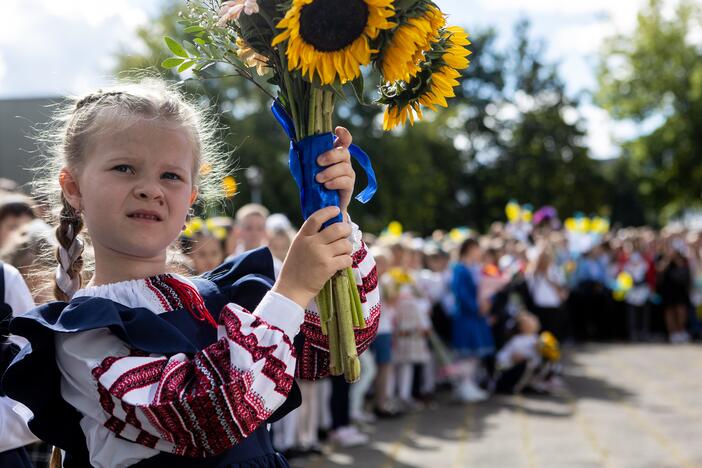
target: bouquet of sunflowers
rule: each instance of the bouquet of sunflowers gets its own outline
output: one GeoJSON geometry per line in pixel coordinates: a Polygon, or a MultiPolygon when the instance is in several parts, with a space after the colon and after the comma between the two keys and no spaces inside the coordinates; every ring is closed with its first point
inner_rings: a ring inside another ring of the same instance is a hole
{"type": "MultiPolygon", "coordinates": [[[[374,66],[380,73],[378,104],[385,107],[383,126],[385,130],[421,119],[423,108],[435,110],[437,106],[447,107],[446,99],[452,97],[462,69],[468,67],[469,43],[466,33],[459,27],[447,26],[445,16],[432,0],[233,0],[221,2],[215,0],[188,0],[180,19],[192,40],[179,42],[167,37],[165,42],[174,55],[161,65],[182,72],[191,69],[199,78],[234,74],[249,80],[273,100],[272,112],[291,140],[289,160],[290,169],[300,189],[302,209],[304,217],[325,206],[338,205],[339,196],[314,180],[320,169],[315,162],[318,155],[333,148],[334,141],[332,120],[334,103],[349,91],[362,101],[364,85],[362,67],[374,66]]],[[[356,381],[361,373],[352,328],[364,326],[359,296],[351,270],[337,274],[324,288],[317,299],[322,327],[329,337],[331,374],[344,374],[349,381],[356,381]]],[[[375,178],[368,156],[354,144],[348,150],[366,172],[369,185],[355,198],[365,204],[373,196],[376,187],[375,178]]]]}

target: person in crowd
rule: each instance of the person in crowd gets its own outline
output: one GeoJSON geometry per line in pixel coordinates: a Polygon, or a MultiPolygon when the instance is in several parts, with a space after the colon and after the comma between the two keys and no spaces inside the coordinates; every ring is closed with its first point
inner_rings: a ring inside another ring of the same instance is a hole
{"type": "Polygon", "coordinates": [[[372,346],[376,362],[377,372],[374,390],[374,412],[376,416],[383,418],[397,416],[391,404],[393,394],[391,390],[392,356],[393,349],[392,345],[394,325],[394,304],[388,296],[389,288],[393,287],[391,278],[388,274],[393,258],[391,250],[385,246],[379,245],[371,248],[376,264],[377,272],[380,282],[379,286],[381,295],[382,313],[379,321],[378,332],[372,346]]]}
{"type": "Polygon", "coordinates": [[[542,246],[537,253],[536,257],[527,270],[526,279],[533,306],[533,312],[538,318],[543,330],[553,333],[558,340],[562,341],[566,338],[567,322],[566,310],[564,306],[568,293],[566,288],[564,276],[555,263],[553,254],[550,248],[542,246]]]}
{"type": "Polygon", "coordinates": [[[413,383],[415,375],[415,365],[426,365],[430,357],[427,338],[430,329],[429,310],[429,303],[422,295],[412,271],[412,267],[415,263],[414,252],[405,242],[401,241],[393,246],[394,258],[393,262],[394,266],[388,272],[387,290],[388,306],[393,308],[394,319],[393,340],[393,349],[394,381],[396,388],[396,395],[400,403],[409,410],[417,408],[417,403],[413,397],[413,383]]]}
{"type": "Polygon", "coordinates": [[[4,193],[0,195],[0,247],[2,247],[9,237],[11,233],[18,229],[22,225],[36,218],[32,205],[31,199],[19,193],[4,193]]]}
{"type": "Polygon", "coordinates": [[[49,183],[59,216],[55,301],[13,319],[10,330],[31,343],[6,371],[1,386],[8,396],[28,406],[34,416],[29,425],[35,435],[63,449],[52,460],[53,465],[119,467],[148,461],[149,466],[228,466],[245,462],[262,467],[285,467],[285,461],[273,450],[266,424],[277,420],[299,405],[299,390],[293,381],[296,368],[307,378],[321,378],[328,370],[328,342],[320,330],[319,316],[311,302],[326,281],[340,269],[351,268],[366,300],[362,305],[367,327],[358,331],[357,352],[362,353],[372,340],[378,320],[378,289],[362,282],[375,266],[363,243],[351,242],[362,236],[347,214],[355,177],[348,150],[352,136],[338,127],[335,149],[326,154],[326,172],[339,190],[340,206],[320,209],[306,220],[291,246],[278,278],[273,280],[272,256],[266,248],[250,251],[205,276],[190,278],[167,272],[167,249],[178,238],[192,203],[211,193],[206,180],[197,178],[203,163],[217,173],[220,160],[213,151],[213,126],[205,125],[197,108],[161,81],[150,79],[135,83],[124,83],[80,97],[67,106],[58,129],[62,143],[56,146],[49,183]],[[82,226],[87,225],[95,255],[94,272],[88,285],[82,284],[82,226]],[[341,214],[345,221],[319,231],[324,222],[341,214]],[[292,342],[301,330],[303,347],[296,353],[292,342]]]}
{"type": "Polygon", "coordinates": [[[266,228],[266,221],[269,216],[269,210],[262,205],[255,203],[249,203],[238,209],[235,216],[235,224],[234,229],[236,232],[237,244],[233,254],[238,254],[267,245],[266,228]]]}
{"type": "Polygon", "coordinates": [[[647,275],[649,268],[649,264],[641,250],[638,242],[630,242],[624,249],[629,251],[623,266],[622,270],[631,276],[633,283],[632,288],[627,292],[625,297],[626,307],[628,339],[631,341],[646,341],[649,339],[650,325],[650,309],[649,305],[650,289],[647,280],[647,275]]]}
{"type": "Polygon", "coordinates": [[[223,244],[224,238],[219,238],[213,229],[208,228],[206,222],[199,222],[196,227],[191,228],[192,232],[188,232],[188,228],[181,236],[181,244],[183,251],[191,260],[195,274],[199,275],[213,270],[223,262],[225,253],[223,244]]]}
{"type": "Polygon", "coordinates": [[[481,273],[481,263],[482,252],[479,244],[474,238],[468,238],[460,244],[458,262],[454,264],[451,288],[456,301],[453,316],[453,346],[460,359],[461,375],[456,385],[456,397],[461,401],[468,402],[483,401],[489,395],[476,384],[476,376],[480,360],[494,352],[494,341],[489,325],[480,310],[478,299],[479,284],[481,273]]]}
{"type": "Polygon", "coordinates": [[[500,350],[497,354],[497,371],[495,381],[495,391],[499,393],[517,394],[529,388],[538,392],[549,393],[554,393],[563,389],[563,384],[558,374],[558,362],[560,358],[560,352],[558,348],[558,342],[549,331],[539,334],[540,324],[537,316],[524,310],[516,316],[517,332],[500,350]]]}
{"type": "Polygon", "coordinates": [[[664,317],[670,343],[687,343],[691,339],[686,329],[692,279],[689,262],[684,252],[685,247],[680,239],[674,239],[659,260],[657,267],[660,277],[658,285],[658,292],[661,297],[664,310],[664,317]]]}
{"type": "MultiPolygon", "coordinates": [[[[10,335],[9,324],[13,316],[19,316],[34,308],[34,302],[28,287],[19,271],[11,265],[0,262],[0,296],[3,300],[0,304],[0,377],[21,348],[28,343],[20,337],[10,335]]],[[[0,467],[25,468],[32,468],[35,461],[42,462],[41,458],[33,460],[28,453],[25,447],[38,441],[37,437],[30,431],[27,423],[31,416],[31,412],[22,404],[10,398],[0,391],[0,467]]]]}

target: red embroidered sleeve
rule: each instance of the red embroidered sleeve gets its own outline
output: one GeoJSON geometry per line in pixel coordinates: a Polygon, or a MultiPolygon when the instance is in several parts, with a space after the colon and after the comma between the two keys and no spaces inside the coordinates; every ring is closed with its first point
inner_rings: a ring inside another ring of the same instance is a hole
{"type": "MultiPolygon", "coordinates": [[[[360,248],[353,253],[353,270],[362,305],[366,326],[354,329],[357,346],[357,350],[359,355],[369,347],[377,332],[380,314],[380,300],[378,284],[378,275],[374,259],[367,249],[365,243],[361,242],[360,248]]],[[[319,316],[314,303],[305,312],[305,319],[299,331],[304,334],[304,344],[301,354],[298,358],[298,365],[296,371],[296,376],[301,379],[316,380],[327,376],[329,364],[328,337],[322,333],[319,316]]]]}
{"type": "Polygon", "coordinates": [[[196,354],[191,358],[182,353],[171,356],[148,356],[136,353],[127,356],[106,358],[91,372],[95,377],[102,407],[109,415],[105,426],[120,437],[163,451],[191,457],[203,457],[220,453],[244,439],[263,423],[285,400],[292,386],[295,366],[295,354],[290,338],[280,330],[238,306],[230,304],[220,313],[219,340],[196,354]]]}

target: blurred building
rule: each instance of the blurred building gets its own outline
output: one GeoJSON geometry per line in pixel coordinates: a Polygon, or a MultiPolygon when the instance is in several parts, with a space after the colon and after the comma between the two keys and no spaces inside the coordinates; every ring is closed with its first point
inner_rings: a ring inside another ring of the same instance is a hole
{"type": "Polygon", "coordinates": [[[52,111],[52,105],[60,101],[61,97],[48,97],[44,98],[32,98],[0,99],[0,177],[11,179],[22,185],[31,181],[34,173],[28,168],[36,167],[39,161],[37,144],[33,140],[37,128],[48,122],[52,111]]]}

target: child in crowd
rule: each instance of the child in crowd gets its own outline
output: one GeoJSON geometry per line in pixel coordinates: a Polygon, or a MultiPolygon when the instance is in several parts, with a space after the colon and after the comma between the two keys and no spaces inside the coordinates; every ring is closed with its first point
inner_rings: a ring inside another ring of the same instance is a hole
{"type": "Polygon", "coordinates": [[[335,149],[323,155],[327,185],[339,190],[341,209],[329,206],[312,214],[295,237],[277,280],[273,281],[272,257],[267,249],[252,250],[198,279],[167,273],[167,248],[178,238],[192,203],[215,187],[221,165],[212,144],[214,126],[205,124],[199,111],[176,92],[154,79],[88,94],[68,106],[57,129],[50,180],[45,183],[59,212],[55,301],[14,319],[10,331],[31,341],[3,376],[3,388],[9,396],[28,406],[34,415],[29,427],[35,435],[63,449],[51,462],[66,467],[181,466],[225,467],[244,463],[261,467],[286,467],[286,461],[273,450],[266,424],[281,418],[299,404],[299,391],[293,381],[296,365],[305,378],[321,378],[328,370],[328,343],[320,330],[318,313],[311,302],[324,283],[338,270],[352,267],[360,290],[367,327],[357,331],[359,354],[371,343],[378,320],[378,295],[375,286],[363,281],[375,266],[346,214],[355,179],[348,150],[352,136],[338,127],[335,149]],[[94,248],[95,269],[89,284],[82,284],[82,227],[86,225],[94,248]],[[345,221],[319,231],[324,222],[341,213],[345,221]],[[292,344],[300,329],[305,338],[297,354],[292,344]],[[212,168],[208,179],[198,178],[203,163],[212,168]]]}
{"type": "Polygon", "coordinates": [[[266,226],[266,221],[269,215],[269,211],[262,205],[255,203],[251,203],[243,206],[237,210],[235,217],[235,228],[238,243],[233,254],[238,254],[267,245],[266,226]]]}
{"type": "Polygon", "coordinates": [[[215,227],[211,230],[204,221],[196,217],[188,223],[181,237],[181,244],[183,251],[192,261],[193,267],[196,274],[201,274],[213,270],[223,262],[224,258],[224,233],[217,237],[215,227]]]}
{"type": "Polygon", "coordinates": [[[36,217],[32,207],[32,201],[27,197],[17,193],[2,193],[0,196],[0,247],[2,247],[9,237],[11,233],[24,224],[32,220],[36,217]]]}
{"type": "Polygon", "coordinates": [[[427,341],[427,336],[430,330],[429,308],[430,304],[422,295],[413,273],[413,269],[416,265],[414,250],[401,243],[393,246],[394,257],[393,262],[395,266],[387,272],[387,305],[393,309],[394,321],[393,349],[392,353],[395,370],[394,378],[397,390],[397,397],[402,404],[410,408],[415,407],[415,402],[412,393],[415,365],[426,365],[430,358],[430,354],[427,341]]]}
{"type": "Polygon", "coordinates": [[[466,402],[484,401],[489,395],[476,384],[476,376],[481,359],[491,355],[494,351],[494,343],[490,328],[479,306],[478,293],[480,285],[482,252],[479,244],[475,239],[469,238],[462,243],[459,249],[459,260],[453,267],[452,285],[451,289],[456,301],[453,316],[453,345],[460,361],[456,367],[461,369],[460,376],[455,389],[457,399],[466,402]]]}
{"type": "MultiPolygon", "coordinates": [[[[30,292],[19,271],[11,265],[0,262],[0,319],[0,375],[4,372],[20,348],[26,345],[26,341],[19,337],[9,335],[9,324],[12,317],[20,315],[34,308],[34,303],[30,292]]],[[[30,468],[34,466],[25,448],[29,444],[37,442],[37,437],[31,433],[26,422],[32,415],[24,405],[8,397],[0,390],[0,467],[25,468],[30,468]]]]}
{"type": "Polygon", "coordinates": [[[538,318],[529,312],[523,311],[516,316],[517,334],[510,339],[497,354],[497,374],[495,380],[495,392],[516,394],[520,393],[527,387],[540,392],[553,392],[562,387],[560,380],[556,374],[556,368],[560,355],[557,342],[549,332],[545,332],[539,335],[540,325],[538,318]]]}

